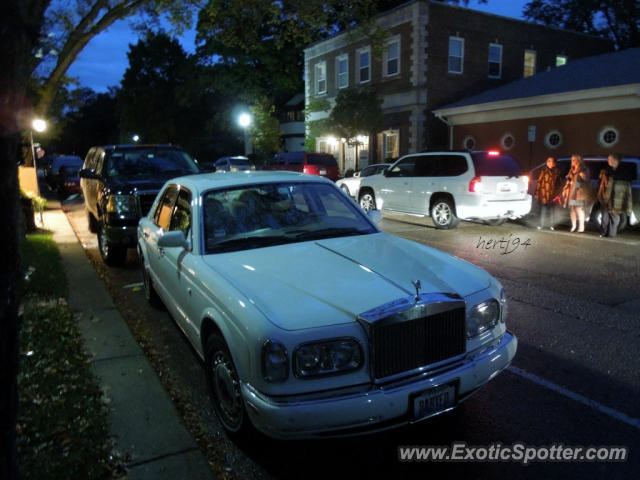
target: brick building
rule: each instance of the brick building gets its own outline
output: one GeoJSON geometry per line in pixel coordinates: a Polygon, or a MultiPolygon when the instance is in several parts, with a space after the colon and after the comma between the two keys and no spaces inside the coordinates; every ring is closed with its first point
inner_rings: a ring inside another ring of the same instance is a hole
{"type": "MultiPolygon", "coordinates": [[[[429,148],[439,148],[447,145],[447,126],[431,113],[434,109],[514,80],[549,69],[581,57],[611,51],[613,47],[611,42],[595,37],[543,26],[434,1],[414,0],[380,15],[374,20],[386,33],[381,55],[376,55],[369,39],[355,31],[345,32],[305,48],[305,98],[307,107],[315,99],[325,99],[333,106],[338,90],[348,87],[369,86],[375,89],[383,102],[384,124],[381,130],[360,137],[358,149],[339,139],[321,136],[316,138],[316,149],[336,154],[342,171],[356,166],[355,151],[359,152],[357,167],[429,148]]],[[[306,122],[327,118],[329,112],[310,112],[306,122]]]]}
{"type": "Polygon", "coordinates": [[[640,120],[640,47],[627,50],[578,59],[560,68],[538,74],[464,99],[436,110],[435,114],[443,118],[450,125],[449,148],[498,148],[509,151],[527,170],[541,163],[549,156],[566,157],[572,154],[605,155],[613,151],[636,157],[640,152],[639,124],[640,120]]]}

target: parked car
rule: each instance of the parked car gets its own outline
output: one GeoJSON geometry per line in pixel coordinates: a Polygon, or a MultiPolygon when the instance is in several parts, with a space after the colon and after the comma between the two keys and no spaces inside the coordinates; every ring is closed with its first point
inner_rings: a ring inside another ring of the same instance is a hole
{"type": "Polygon", "coordinates": [[[222,157],[216,161],[214,165],[216,172],[225,172],[244,171],[255,170],[255,166],[251,164],[250,160],[244,156],[229,156],[225,157],[222,157]]]}
{"type": "Polygon", "coordinates": [[[81,157],[73,155],[62,155],[54,158],[49,166],[45,171],[45,179],[52,190],[55,190],[62,194],[78,193],[79,189],[78,171],[83,167],[83,161],[81,157]]]}
{"type": "Polygon", "coordinates": [[[514,158],[498,151],[433,151],[407,155],[400,158],[380,175],[368,177],[362,180],[358,197],[360,206],[366,211],[374,209],[423,216],[431,216],[435,226],[441,229],[455,228],[460,220],[481,220],[488,224],[501,224],[507,219],[519,218],[529,213],[531,206],[531,195],[527,194],[528,178],[514,158]]]}
{"type": "Polygon", "coordinates": [[[198,173],[200,169],[187,152],[179,147],[170,145],[113,145],[92,147],[85,158],[83,169],[79,172],[90,231],[98,234],[98,243],[101,256],[105,263],[114,266],[121,265],[126,261],[127,248],[136,246],[136,231],[138,222],[141,216],[146,215],[159,190],[168,179],[185,174],[198,173]]]}
{"type": "MultiPolygon", "coordinates": [[[[632,208],[636,218],[640,219],[640,157],[628,156],[623,156],[619,168],[626,171],[632,187],[632,208]]],[[[599,185],[599,176],[601,171],[608,167],[608,157],[601,155],[588,155],[583,157],[590,174],[593,190],[597,192],[599,185]]],[[[600,227],[601,219],[600,206],[594,195],[594,200],[584,207],[587,221],[596,228],[600,227]]],[[[560,177],[563,182],[571,166],[571,157],[563,157],[556,160],[557,165],[560,170],[560,177]]],[[[534,195],[540,171],[546,164],[546,162],[533,169],[530,174],[529,194],[534,195]]],[[[555,218],[556,224],[570,224],[569,209],[557,208],[555,212],[555,218]]],[[[525,219],[529,223],[538,225],[540,212],[537,205],[525,219]]],[[[628,217],[622,213],[618,230],[622,232],[628,225],[628,217]]]]}
{"type": "Polygon", "coordinates": [[[366,177],[379,174],[389,167],[390,163],[382,163],[368,166],[359,171],[354,173],[353,176],[340,179],[337,180],[336,184],[346,193],[357,200],[360,187],[361,180],[366,177]]]}
{"type": "Polygon", "coordinates": [[[279,170],[299,172],[315,175],[323,176],[335,182],[339,177],[339,171],[337,163],[334,156],[326,153],[292,152],[275,154],[272,161],[263,167],[263,170],[279,170]]]}
{"type": "Polygon", "coordinates": [[[288,438],[354,434],[413,423],[452,409],[508,366],[516,353],[517,339],[506,330],[507,302],[501,283],[479,268],[435,249],[381,232],[375,224],[382,216],[376,211],[366,214],[327,179],[288,172],[254,172],[184,176],[167,182],[137,229],[145,295],[152,304],[164,304],[203,360],[215,410],[226,431],[237,435],[252,425],[271,437],[288,438]]]}

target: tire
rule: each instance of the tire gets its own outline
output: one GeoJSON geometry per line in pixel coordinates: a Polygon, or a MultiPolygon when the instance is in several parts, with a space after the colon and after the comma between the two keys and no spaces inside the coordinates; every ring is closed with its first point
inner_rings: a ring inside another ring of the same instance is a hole
{"type": "Polygon", "coordinates": [[[343,184],[339,187],[349,196],[351,196],[348,188],[345,184],[343,184]]]}
{"type": "Polygon", "coordinates": [[[453,206],[451,201],[445,198],[440,198],[435,201],[431,208],[431,217],[436,228],[441,229],[452,229],[457,227],[459,220],[455,215],[453,206]]]}
{"type": "Polygon", "coordinates": [[[105,264],[109,266],[123,266],[126,260],[127,247],[116,245],[109,241],[106,231],[106,225],[101,221],[98,233],[98,245],[101,256],[105,264]]]}
{"type": "Polygon", "coordinates": [[[500,219],[496,219],[484,220],[484,223],[490,226],[499,226],[505,223],[507,219],[503,218],[498,218],[500,219]]]}
{"type": "Polygon", "coordinates": [[[88,226],[90,232],[94,234],[98,232],[98,223],[94,216],[87,210],[87,214],[88,226]]]}
{"type": "Polygon", "coordinates": [[[144,258],[140,254],[141,273],[143,281],[143,285],[144,293],[146,299],[151,306],[159,310],[164,310],[164,305],[153,285],[149,270],[145,264],[144,258]]]}
{"type": "Polygon", "coordinates": [[[240,383],[234,363],[226,343],[218,333],[212,333],[207,340],[205,347],[205,366],[207,381],[209,385],[212,403],[218,418],[229,435],[235,437],[247,435],[251,425],[245,409],[240,387],[240,383]]]}
{"type": "Polygon", "coordinates": [[[376,209],[375,196],[372,191],[368,190],[360,194],[359,200],[359,204],[362,209],[366,212],[376,209]]]}

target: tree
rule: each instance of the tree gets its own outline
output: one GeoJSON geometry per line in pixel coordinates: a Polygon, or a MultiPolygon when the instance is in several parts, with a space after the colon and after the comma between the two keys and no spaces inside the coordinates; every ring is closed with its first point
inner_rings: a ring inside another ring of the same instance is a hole
{"type": "Polygon", "coordinates": [[[259,154],[273,154],[279,150],[281,131],[278,119],[274,116],[275,108],[272,101],[268,97],[264,97],[250,108],[253,115],[253,121],[250,128],[251,142],[259,154]]]}
{"type": "Polygon", "coordinates": [[[39,40],[38,36],[44,21],[44,13],[49,1],[43,0],[17,0],[0,2],[0,206],[0,220],[4,230],[3,254],[0,261],[0,366],[0,453],[0,479],[17,479],[16,454],[17,385],[16,381],[18,366],[18,309],[19,301],[17,287],[20,278],[19,231],[19,192],[17,171],[22,131],[27,128],[31,115],[31,107],[26,96],[31,71],[25,59],[29,59],[39,40]]]}
{"type": "Polygon", "coordinates": [[[90,40],[108,28],[117,20],[139,15],[152,22],[162,15],[167,15],[172,23],[180,30],[191,22],[192,8],[199,4],[199,0],[76,0],[69,2],[54,2],[49,6],[49,0],[44,4],[49,7],[46,12],[46,31],[52,35],[43,35],[39,54],[40,62],[32,62],[33,71],[43,69],[48,72],[40,91],[36,111],[42,115],[46,114],[51,105],[68,69],[90,40]]]}
{"type": "Polygon", "coordinates": [[[523,13],[525,18],[543,24],[605,37],[613,40],[619,50],[620,49],[640,46],[640,3],[636,0],[532,0],[525,5],[523,13]]]}
{"type": "Polygon", "coordinates": [[[351,87],[340,90],[336,98],[336,103],[329,116],[330,123],[332,128],[339,137],[346,138],[349,143],[356,146],[356,163],[355,168],[358,169],[358,160],[357,149],[359,144],[357,137],[361,135],[367,136],[379,129],[383,122],[383,117],[381,105],[381,101],[374,90],[368,88],[351,87]]]}

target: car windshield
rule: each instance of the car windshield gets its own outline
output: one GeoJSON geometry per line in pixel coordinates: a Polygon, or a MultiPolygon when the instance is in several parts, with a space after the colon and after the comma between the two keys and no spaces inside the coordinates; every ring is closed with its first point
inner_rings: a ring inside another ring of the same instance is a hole
{"type": "Polygon", "coordinates": [[[323,154],[308,154],[307,159],[307,163],[311,165],[336,166],[337,164],[335,158],[331,155],[323,154]]]}
{"type": "Polygon", "coordinates": [[[200,169],[192,158],[185,152],[177,149],[157,148],[138,148],[134,149],[125,149],[112,151],[107,160],[107,166],[106,173],[109,177],[134,176],[153,174],[172,174],[176,176],[195,173],[199,173],[200,169]]]}
{"type": "Polygon", "coordinates": [[[238,158],[233,158],[231,159],[231,163],[232,165],[243,166],[249,166],[249,161],[248,159],[238,158]]]}
{"type": "Polygon", "coordinates": [[[275,245],[343,236],[370,234],[378,231],[353,202],[347,198],[333,185],[311,182],[275,183],[252,185],[212,191],[204,194],[202,199],[203,211],[205,253],[209,254],[249,249],[275,245]]]}
{"type": "Polygon", "coordinates": [[[472,152],[472,157],[477,176],[481,176],[516,177],[522,175],[522,170],[517,161],[511,156],[504,154],[495,154],[487,152],[472,152]]]}

